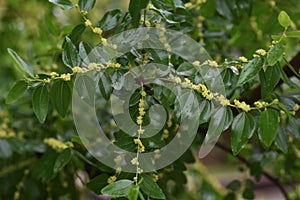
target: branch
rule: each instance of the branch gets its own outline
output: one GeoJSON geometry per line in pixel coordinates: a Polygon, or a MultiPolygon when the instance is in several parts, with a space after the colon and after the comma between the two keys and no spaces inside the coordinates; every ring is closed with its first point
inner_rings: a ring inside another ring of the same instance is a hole
{"type": "MultiPolygon", "coordinates": [[[[290,200],[290,199],[286,191],[283,186],[278,179],[273,177],[272,175],[265,171],[262,171],[262,174],[268,179],[276,186],[278,187],[278,188],[281,192],[285,198],[286,200],[290,200]]],[[[218,147],[224,151],[231,154],[233,157],[232,153],[231,149],[230,149],[221,143],[219,142],[217,142],[216,145],[218,147]]],[[[246,166],[251,167],[251,163],[242,156],[240,155],[236,155],[238,156],[235,156],[238,160],[245,164],[246,166]]]]}
{"type": "MultiPolygon", "coordinates": [[[[246,97],[239,99],[242,101],[244,101],[248,103],[248,104],[252,104],[260,99],[261,99],[261,85],[258,85],[251,91],[249,96],[248,98],[246,97]]],[[[300,52],[298,52],[298,53],[290,62],[289,61],[290,65],[295,69],[293,70],[298,72],[300,69],[300,52]]],[[[287,77],[292,77],[294,74],[294,72],[290,69],[288,65],[286,65],[283,67],[283,71],[286,73],[287,77]]],[[[283,82],[281,79],[275,87],[276,88],[278,88],[283,82]]]]}

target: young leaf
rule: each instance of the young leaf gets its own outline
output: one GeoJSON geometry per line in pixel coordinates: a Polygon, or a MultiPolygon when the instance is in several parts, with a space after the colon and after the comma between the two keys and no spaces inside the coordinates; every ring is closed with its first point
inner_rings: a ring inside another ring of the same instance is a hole
{"type": "Polygon", "coordinates": [[[291,24],[291,20],[289,16],[285,11],[281,11],[278,17],[279,24],[285,28],[289,27],[291,24]]]}
{"type": "Polygon", "coordinates": [[[7,49],[10,56],[12,57],[15,64],[18,70],[24,75],[29,75],[31,77],[35,76],[34,75],[32,66],[31,66],[24,61],[16,52],[9,48],[7,49]]]}
{"type": "Polygon", "coordinates": [[[246,145],[248,141],[252,136],[255,130],[255,123],[254,119],[251,114],[250,114],[243,112],[238,115],[235,118],[232,124],[231,139],[231,148],[234,155],[237,155],[242,148],[246,145]]]}
{"type": "Polygon", "coordinates": [[[272,143],[275,139],[277,135],[279,124],[279,115],[277,111],[271,108],[268,108],[262,112],[260,118],[260,125],[259,138],[265,147],[270,147],[272,143]]]}
{"type": "Polygon", "coordinates": [[[128,192],[127,196],[129,200],[137,200],[138,198],[139,190],[139,186],[137,185],[133,185],[128,191],[128,192]]]}
{"type": "Polygon", "coordinates": [[[119,9],[114,9],[116,10],[112,10],[105,13],[101,20],[97,22],[96,26],[100,28],[104,31],[107,31],[112,29],[118,25],[120,18],[121,20],[122,15],[122,11],[119,9]]]}
{"type": "Polygon", "coordinates": [[[68,82],[61,80],[55,82],[54,83],[51,89],[51,95],[53,104],[58,113],[63,117],[65,116],[68,110],[69,105],[70,105],[72,93],[71,92],[70,85],[69,87],[68,82]]]}
{"type": "Polygon", "coordinates": [[[152,178],[150,176],[146,175],[142,175],[142,179],[143,179],[141,184],[140,185],[141,190],[147,195],[152,198],[159,199],[166,199],[166,198],[163,192],[156,182],[154,182],[152,178]]]}
{"type": "Polygon", "coordinates": [[[63,63],[67,66],[71,68],[76,66],[80,66],[81,62],[81,58],[80,57],[77,49],[69,37],[66,37],[65,39],[64,48],[62,53],[62,57],[63,63]]]}
{"type": "Polygon", "coordinates": [[[11,89],[10,89],[6,99],[6,104],[10,104],[16,101],[24,94],[28,87],[28,83],[26,81],[22,80],[21,80],[17,82],[16,82],[11,89]]]}
{"type": "Polygon", "coordinates": [[[244,84],[256,76],[258,72],[262,69],[263,62],[261,58],[257,57],[258,58],[255,58],[245,65],[245,66],[242,70],[237,83],[237,86],[240,86],[244,84]]]}
{"type": "Polygon", "coordinates": [[[34,90],[32,96],[32,102],[33,110],[40,123],[44,123],[45,120],[48,112],[48,100],[49,100],[47,87],[44,85],[38,85],[34,90]]]}
{"type": "Polygon", "coordinates": [[[72,157],[71,149],[70,148],[66,148],[68,149],[65,149],[60,153],[56,159],[53,169],[54,173],[56,173],[62,170],[64,166],[68,164],[72,157]]]}
{"type": "Polygon", "coordinates": [[[199,154],[199,158],[202,158],[206,156],[212,149],[216,143],[219,137],[223,130],[225,125],[226,117],[227,112],[225,107],[221,106],[223,107],[218,108],[212,115],[210,119],[210,120],[207,133],[205,137],[205,139],[200,149],[199,154]]]}
{"type": "Polygon", "coordinates": [[[129,12],[132,18],[132,24],[134,28],[137,28],[139,26],[141,17],[141,11],[146,8],[149,2],[149,0],[130,0],[129,7],[129,12]]]}
{"type": "Polygon", "coordinates": [[[69,0],[50,0],[48,1],[60,7],[61,9],[68,10],[73,8],[73,5],[71,1],[69,0]]]}
{"type": "Polygon", "coordinates": [[[109,76],[105,73],[103,73],[100,80],[99,79],[98,85],[101,93],[104,99],[107,100],[109,99],[112,92],[112,82],[109,76]]]}
{"type": "Polygon", "coordinates": [[[113,197],[123,197],[127,196],[127,194],[128,190],[132,187],[132,183],[134,183],[130,180],[125,179],[121,180],[120,180],[108,185],[101,190],[101,192],[102,194],[107,195],[113,197]]]}
{"type": "Polygon", "coordinates": [[[281,44],[277,44],[272,47],[271,48],[268,52],[267,55],[267,61],[270,66],[272,66],[276,64],[281,58],[284,52],[284,49],[282,45],[281,44]]]}
{"type": "Polygon", "coordinates": [[[268,66],[266,70],[266,71],[261,70],[259,74],[261,85],[261,94],[263,98],[267,97],[267,95],[269,95],[275,87],[279,81],[280,79],[280,71],[278,67],[278,65],[274,65],[276,66],[268,66]]]}
{"type": "Polygon", "coordinates": [[[78,3],[79,7],[81,11],[88,11],[92,9],[94,7],[95,3],[96,0],[79,0],[78,3]]]}

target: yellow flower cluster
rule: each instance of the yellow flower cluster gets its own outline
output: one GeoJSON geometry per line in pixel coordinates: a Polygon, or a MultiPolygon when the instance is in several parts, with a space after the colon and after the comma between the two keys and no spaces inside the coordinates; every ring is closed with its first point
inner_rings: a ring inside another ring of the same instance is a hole
{"type": "Polygon", "coordinates": [[[214,67],[219,67],[218,63],[215,61],[211,60],[207,60],[202,64],[204,65],[208,65],[214,67]]]}
{"type": "Polygon", "coordinates": [[[293,115],[296,115],[296,113],[299,109],[300,111],[300,106],[297,104],[296,103],[293,107],[293,111],[291,111],[292,116],[293,115]]]}
{"type": "Polygon", "coordinates": [[[263,49],[259,49],[254,52],[257,54],[263,56],[267,54],[267,52],[263,49]]]}
{"type": "Polygon", "coordinates": [[[107,183],[110,184],[114,183],[116,181],[117,177],[114,175],[112,176],[111,176],[107,179],[107,183]]]}
{"type": "Polygon", "coordinates": [[[145,151],[145,148],[140,139],[141,138],[136,138],[135,140],[134,138],[134,143],[138,145],[138,153],[141,153],[145,151]]]}
{"type": "Polygon", "coordinates": [[[269,103],[262,101],[256,101],[258,102],[254,102],[254,105],[259,109],[265,108],[265,107],[269,106],[269,103]]]}
{"type": "Polygon", "coordinates": [[[136,157],[132,159],[131,162],[132,165],[139,165],[138,158],[136,157]]]}
{"type": "Polygon", "coordinates": [[[169,131],[166,129],[164,129],[162,135],[162,139],[167,139],[169,136],[169,131]]]}
{"type": "Polygon", "coordinates": [[[14,133],[12,130],[8,132],[3,130],[0,130],[0,138],[2,138],[7,139],[16,137],[15,131],[14,133]]]}
{"type": "Polygon", "coordinates": [[[107,67],[115,68],[119,68],[122,66],[118,63],[115,63],[110,61],[108,62],[107,63],[107,67]]]}
{"type": "Polygon", "coordinates": [[[99,28],[97,27],[92,29],[94,33],[101,35],[103,31],[99,28]]]}
{"type": "Polygon", "coordinates": [[[66,143],[64,143],[54,138],[50,138],[52,137],[48,138],[45,138],[43,142],[51,147],[56,150],[62,150],[68,148],[72,148],[73,146],[74,145],[70,142],[66,143]]]}
{"type": "Polygon", "coordinates": [[[244,102],[240,102],[239,100],[235,99],[234,101],[234,105],[238,108],[239,108],[246,112],[250,111],[251,109],[250,105],[249,105],[244,102]]]}
{"type": "Polygon", "coordinates": [[[69,73],[65,74],[61,74],[60,78],[64,80],[65,81],[70,81],[71,79],[71,74],[69,73]]]}
{"type": "Polygon", "coordinates": [[[226,106],[230,105],[230,101],[224,97],[224,96],[220,94],[220,96],[219,94],[216,98],[220,103],[222,106],[226,106]]]}
{"type": "Polygon", "coordinates": [[[88,18],[85,22],[85,26],[90,26],[91,28],[92,24],[92,23],[88,18]]]}
{"type": "Polygon", "coordinates": [[[249,61],[248,60],[246,57],[242,56],[238,58],[238,60],[245,63],[249,61]]]}

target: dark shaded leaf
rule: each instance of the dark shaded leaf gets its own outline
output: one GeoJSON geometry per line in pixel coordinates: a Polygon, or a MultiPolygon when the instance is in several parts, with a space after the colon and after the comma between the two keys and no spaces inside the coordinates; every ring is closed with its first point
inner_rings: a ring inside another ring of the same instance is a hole
{"type": "Polygon", "coordinates": [[[149,0],[130,0],[129,7],[129,12],[132,18],[132,24],[134,28],[137,28],[139,26],[141,18],[141,14],[142,10],[146,8],[149,2],[149,0]]]}
{"type": "Polygon", "coordinates": [[[245,66],[242,70],[239,77],[237,84],[237,86],[240,86],[244,84],[250,80],[255,77],[262,68],[263,64],[263,62],[261,58],[257,57],[258,58],[255,58],[245,65],[245,66]]]}
{"type": "Polygon", "coordinates": [[[67,81],[59,80],[55,82],[54,83],[51,89],[51,95],[53,104],[58,113],[64,118],[68,110],[69,106],[71,102],[71,95],[72,97],[71,89],[67,81]]]}
{"type": "Polygon", "coordinates": [[[101,20],[97,22],[96,26],[100,28],[104,31],[107,31],[112,29],[117,26],[122,16],[122,11],[119,9],[114,9],[116,10],[112,10],[105,13],[101,20]]]}
{"type": "Polygon", "coordinates": [[[81,11],[88,11],[92,9],[94,7],[96,0],[79,0],[78,3],[79,7],[81,11]]]}
{"type": "Polygon", "coordinates": [[[277,135],[278,131],[279,123],[279,115],[277,111],[271,108],[268,108],[262,112],[260,118],[260,125],[259,138],[265,147],[270,147],[272,143],[275,139],[277,135]]]}
{"type": "Polygon", "coordinates": [[[66,37],[65,39],[64,48],[62,54],[62,59],[64,64],[70,68],[72,68],[76,66],[80,66],[81,62],[81,58],[80,57],[77,49],[69,37],[66,37]]]}
{"type": "Polygon", "coordinates": [[[56,159],[53,169],[54,173],[56,173],[60,171],[68,164],[72,157],[71,149],[70,148],[66,148],[68,149],[65,149],[60,153],[56,159]]]}

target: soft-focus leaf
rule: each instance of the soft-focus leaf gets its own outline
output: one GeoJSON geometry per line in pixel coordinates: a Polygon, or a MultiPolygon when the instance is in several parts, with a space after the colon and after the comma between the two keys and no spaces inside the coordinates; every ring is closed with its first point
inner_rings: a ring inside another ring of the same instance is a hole
{"type": "Polygon", "coordinates": [[[79,7],[81,11],[88,11],[92,9],[94,7],[96,0],[79,0],[78,3],[79,7]]]}
{"type": "Polygon", "coordinates": [[[139,26],[141,18],[141,14],[142,10],[146,8],[149,2],[149,0],[130,0],[129,7],[129,12],[132,18],[132,24],[134,28],[137,28],[139,26]]]}
{"type": "Polygon", "coordinates": [[[9,54],[13,59],[15,65],[20,72],[24,75],[29,75],[31,77],[35,76],[34,75],[32,66],[31,66],[22,59],[16,52],[9,48],[7,49],[9,54]]]}
{"type": "Polygon", "coordinates": [[[78,75],[76,79],[75,86],[76,86],[76,90],[81,99],[82,99],[90,105],[93,105],[95,92],[95,86],[96,88],[95,82],[92,78],[87,75],[78,75]]]}
{"type": "Polygon", "coordinates": [[[177,69],[176,72],[178,75],[185,76],[190,76],[195,74],[196,70],[197,70],[193,64],[186,62],[182,63],[177,69]]]}
{"type": "Polygon", "coordinates": [[[259,58],[255,58],[245,65],[245,66],[242,70],[239,77],[238,81],[237,86],[240,86],[244,84],[256,76],[261,69],[262,69],[263,63],[262,59],[258,57],[259,58]]]}
{"type": "Polygon", "coordinates": [[[48,100],[49,102],[48,91],[46,85],[38,85],[34,90],[32,96],[32,102],[33,110],[40,123],[44,123],[45,120],[48,112],[48,100]]]}
{"type": "Polygon", "coordinates": [[[72,97],[71,89],[67,81],[59,80],[55,82],[54,83],[51,89],[51,96],[53,104],[58,113],[64,118],[68,110],[69,106],[71,102],[71,95],[72,97]]]}
{"type": "Polygon", "coordinates": [[[107,180],[109,177],[109,175],[103,173],[98,176],[97,176],[91,180],[86,184],[87,188],[88,188],[97,194],[100,194],[101,192],[101,188],[102,188],[107,185],[107,180]]]}
{"type": "Polygon", "coordinates": [[[163,192],[157,183],[153,181],[153,180],[150,176],[146,175],[142,175],[142,179],[143,179],[141,184],[140,185],[141,190],[147,195],[152,198],[159,199],[166,199],[166,198],[163,192]]]}
{"type": "Polygon", "coordinates": [[[101,193],[105,195],[107,195],[113,197],[123,197],[127,196],[127,194],[128,190],[132,187],[133,183],[131,180],[123,179],[121,180],[120,180],[108,185],[101,190],[101,193]]]}
{"type": "Polygon", "coordinates": [[[286,35],[287,37],[291,37],[300,38],[300,31],[289,31],[291,32],[287,32],[286,35]]]}
{"type": "MultiPolygon", "coordinates": [[[[68,34],[68,38],[70,39],[72,43],[76,43],[77,42],[79,38],[85,30],[86,26],[84,24],[80,24],[76,26],[75,26],[71,32],[72,33],[68,34]]],[[[65,48],[66,42],[66,37],[63,44],[63,48],[65,48]]]]}
{"type": "Polygon", "coordinates": [[[70,148],[66,148],[68,149],[65,149],[60,153],[56,159],[53,169],[54,171],[54,173],[56,173],[60,171],[68,164],[72,157],[72,153],[70,148]]]}
{"type": "Polygon", "coordinates": [[[260,121],[260,125],[259,138],[260,140],[267,148],[271,146],[272,142],[274,141],[276,137],[278,132],[279,122],[279,115],[277,111],[271,108],[267,108],[267,109],[262,112],[261,111],[260,121]]]}
{"type": "Polygon", "coordinates": [[[65,10],[68,10],[73,8],[73,5],[71,1],[69,0],[50,0],[48,1],[56,5],[65,10]]]}
{"type": "Polygon", "coordinates": [[[18,81],[12,86],[12,87],[9,91],[9,92],[6,99],[6,103],[8,104],[12,103],[16,101],[20,98],[21,98],[23,94],[24,94],[28,87],[28,83],[26,81],[22,80],[18,81]]]}
{"type": "Polygon", "coordinates": [[[281,11],[278,17],[278,22],[279,20],[280,25],[286,28],[290,26],[291,24],[291,20],[289,16],[285,11],[281,11]]]}

